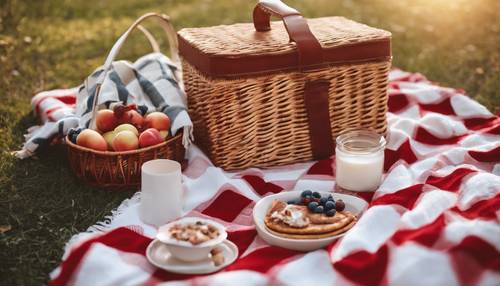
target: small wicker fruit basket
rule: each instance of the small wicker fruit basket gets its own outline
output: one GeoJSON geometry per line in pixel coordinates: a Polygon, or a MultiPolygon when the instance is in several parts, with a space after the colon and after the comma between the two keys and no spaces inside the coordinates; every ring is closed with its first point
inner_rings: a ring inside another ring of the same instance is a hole
{"type": "MultiPolygon", "coordinates": [[[[166,139],[166,141],[156,145],[135,150],[116,152],[118,151],[100,151],[80,146],[72,142],[67,135],[65,141],[68,151],[68,157],[70,166],[77,177],[87,184],[93,186],[106,189],[117,190],[131,189],[140,186],[141,180],[141,168],[142,164],[150,160],[157,159],[169,159],[181,162],[184,160],[185,149],[182,143],[183,134],[180,132],[174,136],[166,139]]],[[[171,56],[173,60],[178,59],[178,46],[175,31],[169,20],[168,16],[154,13],[148,13],[136,20],[117,42],[108,56],[108,59],[114,60],[123,43],[130,33],[136,28],[142,31],[149,41],[155,52],[159,52],[158,44],[153,37],[144,27],[140,26],[141,22],[149,18],[156,19],[165,31],[170,43],[171,56]]],[[[93,117],[91,121],[95,120],[97,108],[97,99],[100,93],[100,85],[97,85],[92,112],[93,117]]],[[[89,126],[93,126],[92,122],[89,126]]]]}
{"type": "Polygon", "coordinates": [[[71,168],[77,177],[88,184],[92,186],[109,189],[126,189],[136,187],[140,185],[141,167],[144,162],[155,159],[166,158],[181,162],[184,157],[184,148],[182,144],[182,133],[175,136],[160,144],[141,149],[122,152],[98,151],[77,145],[73,143],[66,136],[66,141],[68,148],[68,157],[71,168]]]}

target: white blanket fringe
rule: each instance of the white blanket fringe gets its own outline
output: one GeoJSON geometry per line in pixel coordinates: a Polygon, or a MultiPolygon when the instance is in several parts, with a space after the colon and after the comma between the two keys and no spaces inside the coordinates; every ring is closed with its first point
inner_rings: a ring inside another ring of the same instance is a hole
{"type": "Polygon", "coordinates": [[[70,249],[77,245],[81,242],[86,240],[93,236],[97,235],[112,229],[112,224],[114,219],[118,216],[122,214],[131,205],[139,203],[140,199],[140,192],[136,192],[132,197],[123,201],[116,209],[112,210],[110,215],[105,216],[103,220],[87,228],[87,230],[78,234],[72,236],[65,246],[64,249],[63,261],[65,259],[70,249]]]}

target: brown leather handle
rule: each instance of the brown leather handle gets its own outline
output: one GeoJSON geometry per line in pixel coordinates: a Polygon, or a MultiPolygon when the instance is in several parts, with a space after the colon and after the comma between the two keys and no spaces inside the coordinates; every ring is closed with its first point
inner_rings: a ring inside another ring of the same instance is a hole
{"type": "Polygon", "coordinates": [[[260,0],[254,9],[253,14],[253,18],[255,29],[260,32],[268,31],[271,29],[270,24],[270,17],[275,16],[282,19],[291,41],[296,42],[299,58],[299,66],[302,70],[310,68],[312,66],[322,63],[323,59],[322,52],[322,48],[319,42],[315,37],[310,30],[306,19],[301,16],[300,12],[288,6],[280,0],[260,0]]]}
{"type": "MultiPolygon", "coordinates": [[[[271,29],[270,22],[270,17],[275,16],[282,19],[291,41],[296,43],[298,54],[298,61],[299,67],[302,71],[314,68],[314,66],[323,62],[322,47],[310,30],[306,19],[304,19],[298,11],[290,7],[278,0],[260,0],[253,12],[253,18],[255,29],[260,32],[268,31],[271,29]]],[[[304,88],[304,102],[308,116],[308,122],[312,152],[314,159],[325,159],[331,155],[334,149],[334,145],[332,137],[329,112],[329,82],[317,81],[306,82],[304,88]]]]}

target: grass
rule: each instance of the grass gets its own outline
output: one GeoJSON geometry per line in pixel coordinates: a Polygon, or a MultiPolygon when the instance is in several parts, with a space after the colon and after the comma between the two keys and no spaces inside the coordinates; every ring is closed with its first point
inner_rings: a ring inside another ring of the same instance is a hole
{"type": "MultiPolygon", "coordinates": [[[[125,198],[131,196],[131,192],[105,192],[87,187],[75,180],[68,169],[64,151],[59,147],[51,147],[35,159],[20,161],[10,156],[10,151],[20,148],[25,128],[38,123],[30,110],[29,100],[34,93],[42,90],[79,85],[92,70],[102,63],[107,52],[116,39],[135,18],[148,11],[162,11],[172,17],[177,28],[231,23],[249,21],[254,1],[236,0],[169,1],[165,0],[101,1],[66,0],[52,1],[30,1],[0,0],[0,244],[0,280],[7,285],[45,284],[48,280],[48,273],[59,264],[65,242],[73,235],[102,219],[125,198]]],[[[384,28],[393,32],[394,65],[405,70],[423,73],[432,80],[448,86],[463,88],[473,97],[494,112],[500,111],[500,22],[500,2],[495,0],[479,0],[475,1],[455,0],[372,1],[324,0],[297,1],[288,0],[289,4],[297,8],[308,17],[343,15],[376,27],[384,28]]],[[[132,59],[149,51],[141,36],[133,36],[122,53],[122,58],[132,59]]]]}

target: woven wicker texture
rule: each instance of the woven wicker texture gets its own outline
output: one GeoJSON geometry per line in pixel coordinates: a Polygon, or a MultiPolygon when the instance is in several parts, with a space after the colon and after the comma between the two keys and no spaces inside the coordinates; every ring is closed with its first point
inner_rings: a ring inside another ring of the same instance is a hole
{"type": "Polygon", "coordinates": [[[90,149],[74,144],[66,137],[66,141],[68,148],[68,157],[71,168],[77,177],[82,180],[87,184],[101,188],[121,190],[138,187],[141,183],[141,167],[144,162],[155,159],[169,159],[181,162],[184,158],[184,148],[182,144],[182,132],[164,142],[157,145],[141,149],[123,152],[103,152],[90,149]]]}
{"type": "MultiPolygon", "coordinates": [[[[281,21],[271,22],[271,30],[266,32],[256,32],[253,23],[249,23],[200,28],[186,28],[179,31],[178,33],[193,46],[203,53],[211,55],[230,56],[244,56],[268,54],[285,53],[292,52],[295,48],[295,43],[289,41],[289,37],[281,21]]],[[[391,36],[390,32],[370,27],[342,17],[325,17],[323,18],[308,19],[308,24],[312,32],[321,44],[323,48],[330,48],[343,45],[369,41],[374,41],[386,39],[391,36]]]]}
{"type": "MultiPolygon", "coordinates": [[[[100,188],[122,190],[124,189],[135,188],[141,184],[141,167],[144,162],[155,159],[169,159],[181,162],[183,161],[185,151],[182,142],[182,132],[160,144],[135,150],[120,152],[113,152],[109,151],[103,152],[79,146],[73,143],[66,137],[66,143],[68,147],[68,157],[71,168],[77,177],[86,183],[100,188]]],[[[112,62],[118,53],[122,45],[132,30],[139,27],[140,23],[149,18],[153,18],[159,21],[165,32],[171,46],[172,60],[176,61],[178,58],[178,49],[175,31],[169,20],[168,16],[155,13],[147,13],[136,20],[120,38],[114,45],[107,57],[105,66],[110,67],[112,62]]],[[[99,85],[94,98],[92,116],[94,121],[97,111],[97,100],[101,90],[99,85]]],[[[149,38],[149,34],[148,38],[156,53],[158,48],[157,43],[154,38],[149,38]]],[[[140,28],[143,32],[145,28],[140,28]]]]}
{"type": "Polygon", "coordinates": [[[359,127],[371,128],[383,135],[386,131],[387,91],[388,73],[391,65],[390,61],[371,62],[360,64],[350,64],[328,67],[308,73],[294,72],[266,75],[236,79],[221,79],[207,78],[185,60],[183,64],[184,77],[190,112],[194,123],[195,143],[203,149],[215,164],[229,170],[246,168],[250,166],[266,167],[313,159],[308,128],[308,121],[304,103],[304,85],[306,81],[321,79],[329,82],[329,109],[333,139],[343,130],[359,127]]]}

